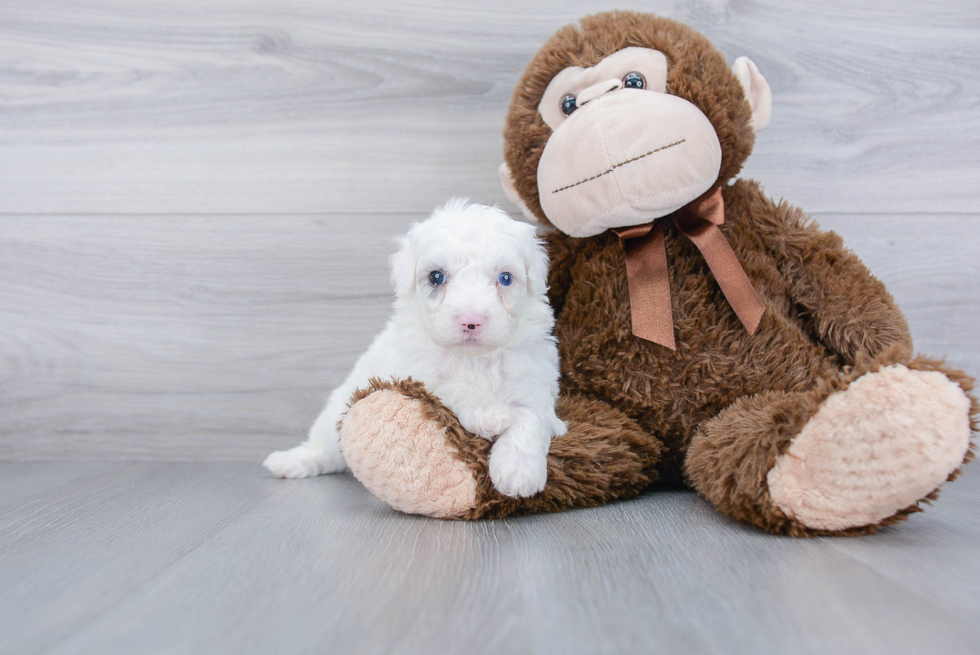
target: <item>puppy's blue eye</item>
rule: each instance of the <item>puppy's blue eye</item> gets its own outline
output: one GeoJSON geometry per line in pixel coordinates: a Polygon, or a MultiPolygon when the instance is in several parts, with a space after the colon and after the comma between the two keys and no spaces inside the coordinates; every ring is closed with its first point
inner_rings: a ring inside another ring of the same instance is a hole
{"type": "Polygon", "coordinates": [[[511,273],[507,272],[503,272],[498,276],[498,280],[501,285],[506,286],[510,286],[513,281],[513,277],[511,273]]]}
{"type": "Polygon", "coordinates": [[[444,284],[446,281],[446,276],[444,272],[438,270],[432,271],[429,275],[429,280],[432,285],[436,286],[444,284]]]}

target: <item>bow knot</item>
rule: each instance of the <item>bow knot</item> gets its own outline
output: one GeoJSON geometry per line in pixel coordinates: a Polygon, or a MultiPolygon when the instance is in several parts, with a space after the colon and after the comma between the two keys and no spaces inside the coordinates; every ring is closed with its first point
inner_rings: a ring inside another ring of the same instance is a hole
{"type": "MultiPolygon", "coordinates": [[[[633,333],[639,337],[676,350],[672,315],[663,220],[658,219],[650,223],[612,230],[620,237],[625,252],[630,296],[633,333]]],[[[734,252],[718,226],[724,223],[724,201],[721,186],[714,188],[670,215],[671,221],[678,230],[693,242],[704,258],[729,303],[749,333],[754,334],[764,312],[765,307],[740,264],[734,252]]]]}

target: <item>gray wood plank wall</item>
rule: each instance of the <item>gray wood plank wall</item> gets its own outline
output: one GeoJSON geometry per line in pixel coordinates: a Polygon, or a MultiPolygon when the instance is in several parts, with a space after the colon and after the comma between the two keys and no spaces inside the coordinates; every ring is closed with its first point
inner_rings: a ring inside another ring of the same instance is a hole
{"type": "Polygon", "coordinates": [[[286,0],[94,0],[90,2],[6,0],[0,6],[0,460],[49,458],[250,460],[300,439],[326,396],[384,321],[390,296],[384,268],[392,237],[453,194],[507,206],[497,181],[503,119],[511,92],[529,57],[555,29],[583,14],[610,8],[635,8],[675,17],[706,33],[731,60],[745,53],[757,63],[774,89],[774,114],[743,174],[761,181],[769,195],[796,203],[842,235],[888,285],[906,310],[919,348],[979,374],[980,242],[980,5],[975,0],[844,2],[611,2],[572,0],[560,3],[365,0],[357,3],[286,0]]]}

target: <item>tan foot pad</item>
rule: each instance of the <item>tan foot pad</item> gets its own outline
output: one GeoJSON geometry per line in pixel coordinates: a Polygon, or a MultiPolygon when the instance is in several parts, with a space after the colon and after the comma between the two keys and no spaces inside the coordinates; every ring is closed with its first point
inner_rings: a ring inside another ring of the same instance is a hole
{"type": "Polygon", "coordinates": [[[425,418],[420,400],[411,399],[392,389],[383,389],[372,393],[354,404],[347,413],[341,428],[341,446],[348,464],[357,479],[377,497],[399,511],[441,518],[457,517],[476,505],[476,481],[472,473],[463,462],[454,457],[455,451],[447,444],[443,428],[435,422],[425,418]]]}
{"type": "Polygon", "coordinates": [[[938,372],[913,370],[895,364],[856,379],[847,389],[829,397],[776,463],[767,478],[771,499],[785,514],[814,529],[839,530],[875,524],[916,503],[938,487],[962,463],[970,442],[969,400],[960,387],[938,372]]]}

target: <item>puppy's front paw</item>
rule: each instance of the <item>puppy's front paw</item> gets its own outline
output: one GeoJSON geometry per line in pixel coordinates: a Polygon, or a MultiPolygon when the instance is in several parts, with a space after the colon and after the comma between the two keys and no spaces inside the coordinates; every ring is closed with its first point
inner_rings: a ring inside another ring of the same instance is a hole
{"type": "Polygon", "coordinates": [[[514,423],[514,414],[510,407],[501,403],[492,403],[473,408],[472,410],[460,412],[458,417],[462,426],[470,432],[486,439],[491,439],[501,434],[509,428],[514,423]]]}
{"type": "Polygon", "coordinates": [[[494,487],[502,494],[513,497],[529,497],[543,491],[547,480],[547,454],[528,453],[515,447],[508,441],[497,441],[492,449],[489,461],[489,474],[494,487]]]}

